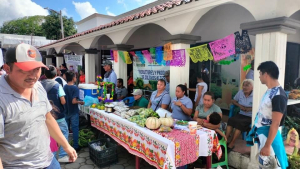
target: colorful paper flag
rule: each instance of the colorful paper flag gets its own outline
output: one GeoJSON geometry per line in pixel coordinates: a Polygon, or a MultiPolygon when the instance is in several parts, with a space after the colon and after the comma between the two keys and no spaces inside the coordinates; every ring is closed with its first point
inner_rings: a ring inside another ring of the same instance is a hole
{"type": "Polygon", "coordinates": [[[235,39],[234,34],[230,34],[230,35],[222,39],[217,40],[210,43],[209,43],[211,50],[212,53],[214,57],[214,60],[217,61],[225,58],[235,54],[235,39]]]}
{"type": "Polygon", "coordinates": [[[196,46],[198,47],[188,48],[187,51],[191,59],[194,63],[206,61],[211,60],[213,60],[213,57],[209,50],[207,46],[207,44],[203,44],[205,45],[196,46]]]}

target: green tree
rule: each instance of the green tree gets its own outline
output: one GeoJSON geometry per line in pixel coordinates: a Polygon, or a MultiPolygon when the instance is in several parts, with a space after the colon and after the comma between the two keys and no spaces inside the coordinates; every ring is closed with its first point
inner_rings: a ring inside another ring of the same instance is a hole
{"type": "Polygon", "coordinates": [[[0,32],[2,33],[11,34],[26,35],[30,35],[32,34],[38,36],[44,36],[44,31],[43,31],[41,26],[44,21],[44,16],[28,16],[30,17],[25,17],[14,20],[9,21],[5,22],[4,23],[2,27],[0,27],[0,32]]]}
{"type": "MultiPolygon", "coordinates": [[[[60,19],[60,15],[57,14],[51,11],[50,10],[50,15],[46,16],[45,18],[45,22],[42,23],[42,28],[45,33],[46,38],[49,39],[57,40],[61,38],[61,28],[60,19]]],[[[63,17],[64,35],[65,37],[70,36],[76,33],[75,23],[71,16],[71,18],[66,18],[68,17],[64,16],[63,17]]]]}
{"type": "MultiPolygon", "coordinates": [[[[13,34],[23,35],[27,35],[44,36],[48,39],[55,40],[61,39],[61,32],[60,15],[57,14],[51,11],[50,10],[50,15],[46,16],[33,16],[25,17],[5,22],[4,23],[2,27],[0,27],[0,33],[13,34]]],[[[72,18],[68,18],[65,16],[63,16],[64,34],[65,37],[70,36],[76,33],[75,23],[73,19],[72,18]]]]}

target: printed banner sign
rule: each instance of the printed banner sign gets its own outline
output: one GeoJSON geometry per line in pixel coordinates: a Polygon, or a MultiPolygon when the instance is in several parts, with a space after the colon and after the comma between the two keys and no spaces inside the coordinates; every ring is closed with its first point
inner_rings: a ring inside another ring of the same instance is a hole
{"type": "Polygon", "coordinates": [[[157,88],[157,82],[159,79],[163,79],[165,78],[164,75],[166,71],[170,69],[171,68],[166,66],[160,65],[158,65],[154,58],[152,58],[153,62],[154,63],[149,63],[147,62],[141,63],[139,59],[135,57],[133,57],[133,72],[134,84],[135,88],[139,89],[150,90],[156,90],[157,88]]]}
{"type": "Polygon", "coordinates": [[[82,66],[82,55],[64,55],[65,61],[69,70],[74,70],[76,73],[78,70],[78,66],[82,66]]]}

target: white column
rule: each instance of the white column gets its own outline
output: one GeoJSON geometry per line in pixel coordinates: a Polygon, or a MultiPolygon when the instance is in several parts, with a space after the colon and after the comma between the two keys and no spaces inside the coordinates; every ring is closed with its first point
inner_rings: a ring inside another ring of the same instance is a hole
{"type": "Polygon", "coordinates": [[[56,57],[56,67],[58,67],[63,64],[64,58],[62,57],[56,57]]]}
{"type": "Polygon", "coordinates": [[[86,52],[85,57],[85,83],[94,82],[95,82],[96,77],[95,72],[95,54],[87,54],[86,52]]]}
{"type": "MultiPolygon", "coordinates": [[[[181,67],[178,67],[170,66],[170,94],[171,98],[175,97],[175,94],[176,86],[180,84],[184,84],[187,83],[187,87],[189,84],[189,78],[190,62],[190,58],[187,52],[186,53],[186,62],[185,66],[181,67]]],[[[187,44],[179,43],[177,44],[172,44],[172,50],[185,49],[190,48],[190,44],[187,44]]]]}
{"type": "Polygon", "coordinates": [[[123,62],[123,60],[119,57],[119,53],[118,56],[118,62],[113,62],[113,68],[117,76],[117,78],[122,78],[123,80],[124,85],[127,89],[127,64],[123,62]]]}
{"type": "Polygon", "coordinates": [[[46,66],[52,65],[52,58],[46,58],[46,66]]]}
{"type": "MultiPolygon", "coordinates": [[[[259,98],[257,99],[253,99],[252,120],[252,124],[254,124],[254,120],[258,110],[262,97],[267,89],[266,85],[261,84],[259,77],[259,71],[257,71],[257,67],[258,67],[260,63],[267,61],[273,61],[278,66],[279,70],[279,82],[282,87],[284,87],[285,66],[286,64],[286,50],[287,38],[287,34],[279,32],[271,32],[273,33],[268,33],[256,34],[255,57],[254,81],[253,98],[259,98]]],[[[257,143],[256,145],[251,147],[251,161],[248,166],[248,169],[257,168],[256,157],[255,157],[258,152],[257,143]]]]}

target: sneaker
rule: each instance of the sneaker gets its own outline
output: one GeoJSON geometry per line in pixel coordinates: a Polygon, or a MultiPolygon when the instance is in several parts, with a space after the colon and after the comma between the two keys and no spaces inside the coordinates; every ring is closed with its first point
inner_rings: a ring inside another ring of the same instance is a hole
{"type": "Polygon", "coordinates": [[[69,161],[69,156],[67,155],[63,157],[58,159],[58,162],[64,163],[68,163],[69,161]]]}

